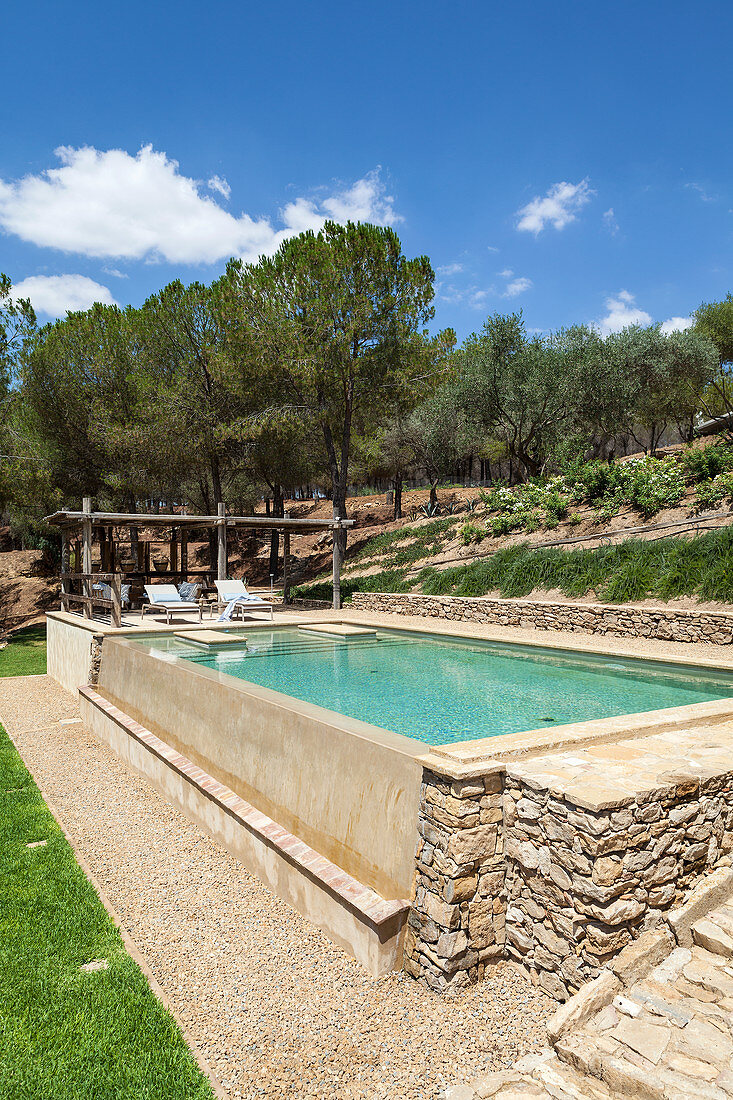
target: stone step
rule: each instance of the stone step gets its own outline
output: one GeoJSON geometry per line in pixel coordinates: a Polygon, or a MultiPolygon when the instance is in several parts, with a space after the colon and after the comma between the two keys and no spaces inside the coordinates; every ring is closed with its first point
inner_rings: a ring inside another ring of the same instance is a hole
{"type": "MultiPolygon", "coordinates": [[[[580,1074],[600,1079],[616,1097],[641,1097],[648,1100],[724,1100],[733,1097],[733,1038],[729,1008],[733,1000],[733,968],[729,965],[730,957],[695,944],[691,949],[678,948],[643,979],[615,999],[580,1029],[560,1036],[554,1047],[559,1059],[580,1074]]],[[[708,933],[703,926],[702,935],[708,941],[708,933]]]]}
{"type": "Polygon", "coordinates": [[[721,906],[694,923],[691,929],[693,942],[708,951],[729,958],[733,957],[733,911],[727,906],[721,906]]]}
{"type": "Polygon", "coordinates": [[[569,1065],[564,1063],[550,1050],[539,1056],[530,1055],[520,1060],[512,1070],[490,1073],[474,1081],[470,1085],[462,1084],[448,1089],[445,1094],[446,1100],[526,1100],[618,1100],[619,1094],[614,1092],[603,1082],[593,1077],[584,1076],[569,1065]]]}

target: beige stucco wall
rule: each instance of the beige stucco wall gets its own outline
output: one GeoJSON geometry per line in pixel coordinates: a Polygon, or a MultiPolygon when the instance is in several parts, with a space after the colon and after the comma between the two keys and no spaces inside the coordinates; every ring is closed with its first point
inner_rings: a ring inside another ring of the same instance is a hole
{"type": "Polygon", "coordinates": [[[330,939],[341,946],[376,977],[401,967],[404,919],[397,918],[385,927],[377,928],[320,883],[317,876],[309,877],[226,811],[217,800],[207,797],[176,770],[119,727],[107,714],[82,697],[79,702],[85,724],[135,770],[149,780],[162,794],[219,843],[238,858],[277,894],[326,932],[330,939]]]}
{"type": "Polygon", "coordinates": [[[75,693],[78,687],[88,683],[91,660],[91,651],[94,635],[93,629],[86,629],[77,618],[77,622],[70,622],[54,614],[48,614],[47,619],[47,673],[67,690],[75,693]]]}
{"type": "Polygon", "coordinates": [[[143,644],[107,637],[104,644],[98,689],[100,694],[317,851],[386,898],[409,898],[412,887],[421,768],[415,758],[426,750],[420,743],[339,716],[331,723],[318,708],[181,661],[170,662],[151,655],[143,644]]]}

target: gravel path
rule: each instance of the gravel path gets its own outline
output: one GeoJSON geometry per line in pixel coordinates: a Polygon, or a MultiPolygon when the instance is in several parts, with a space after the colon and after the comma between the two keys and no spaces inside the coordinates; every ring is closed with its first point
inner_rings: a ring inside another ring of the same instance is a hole
{"type": "Polygon", "coordinates": [[[438,1100],[448,1085],[471,1080],[491,1069],[508,1068],[518,1057],[544,1045],[543,1022],[556,1006],[507,964],[499,964],[485,982],[452,999],[438,997],[400,972],[377,979],[366,974],[359,965],[265,887],[161,797],[80,724],[59,725],[77,712],[73,698],[47,676],[0,680],[0,719],[66,826],[173,1005],[175,1011],[232,1097],[288,1097],[318,1100],[438,1100]]]}

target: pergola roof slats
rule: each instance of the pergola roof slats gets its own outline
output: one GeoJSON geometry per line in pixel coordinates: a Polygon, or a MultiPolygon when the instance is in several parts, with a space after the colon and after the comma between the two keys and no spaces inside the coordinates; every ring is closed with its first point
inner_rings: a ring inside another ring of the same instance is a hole
{"type": "MultiPolygon", "coordinates": [[[[142,526],[150,528],[191,527],[213,527],[221,525],[221,518],[217,515],[161,514],[66,511],[62,509],[44,518],[47,523],[61,527],[70,527],[79,525],[86,521],[99,526],[111,525],[142,526]]],[[[262,515],[249,516],[226,516],[223,523],[227,527],[286,531],[294,534],[333,530],[352,527],[354,520],[327,521],[262,515]]]]}

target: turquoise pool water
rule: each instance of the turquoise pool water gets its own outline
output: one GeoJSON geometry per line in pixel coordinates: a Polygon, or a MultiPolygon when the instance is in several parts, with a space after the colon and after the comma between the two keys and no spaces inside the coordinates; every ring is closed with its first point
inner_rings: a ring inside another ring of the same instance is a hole
{"type": "Polygon", "coordinates": [[[377,636],[344,640],[309,634],[300,630],[252,631],[245,644],[205,648],[173,638],[146,640],[145,645],[162,655],[178,657],[433,745],[671,707],[733,696],[733,674],[629,659],[611,659],[512,645],[457,640],[398,631],[379,631],[377,636]]]}

